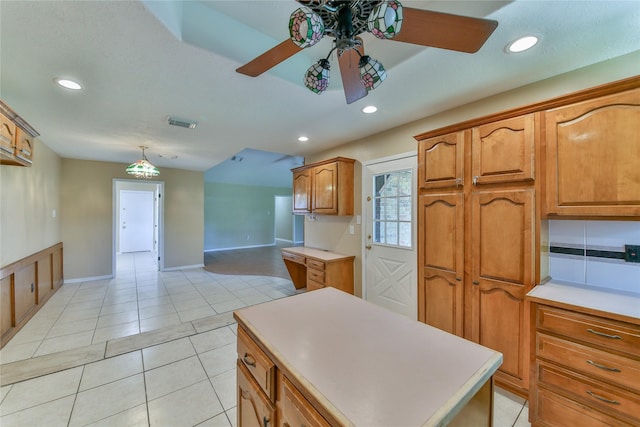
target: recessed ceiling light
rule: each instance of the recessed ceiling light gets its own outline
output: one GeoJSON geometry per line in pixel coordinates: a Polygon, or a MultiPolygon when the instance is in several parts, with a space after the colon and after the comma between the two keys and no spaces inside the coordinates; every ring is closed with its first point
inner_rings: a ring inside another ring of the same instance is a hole
{"type": "Polygon", "coordinates": [[[299,138],[298,136],[298,141],[302,142],[306,142],[310,139],[308,137],[304,136],[300,136],[299,138]]]}
{"type": "Polygon", "coordinates": [[[72,80],[66,79],[62,79],[58,78],[54,80],[59,84],[59,85],[68,89],[74,90],[78,90],[82,89],[82,86],[78,83],[72,80]]]}
{"type": "Polygon", "coordinates": [[[531,48],[537,44],[541,37],[534,35],[529,35],[517,39],[514,41],[508,44],[505,50],[509,53],[515,53],[522,52],[531,48]]]}
{"type": "Polygon", "coordinates": [[[377,111],[377,107],[373,106],[369,105],[371,106],[367,106],[362,109],[362,112],[368,114],[374,113],[377,111]]]}

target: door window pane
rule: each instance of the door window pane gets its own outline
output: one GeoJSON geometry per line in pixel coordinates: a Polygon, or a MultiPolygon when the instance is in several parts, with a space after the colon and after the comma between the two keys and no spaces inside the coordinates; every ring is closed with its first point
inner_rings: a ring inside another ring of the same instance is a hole
{"type": "Polygon", "coordinates": [[[375,190],[374,201],[374,214],[373,229],[374,243],[404,247],[412,247],[412,170],[402,170],[373,176],[375,190]]]}

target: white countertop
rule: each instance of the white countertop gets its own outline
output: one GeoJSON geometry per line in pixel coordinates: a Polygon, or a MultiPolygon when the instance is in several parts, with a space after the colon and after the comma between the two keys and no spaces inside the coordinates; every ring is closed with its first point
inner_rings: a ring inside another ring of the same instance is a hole
{"type": "Polygon", "coordinates": [[[325,250],[307,247],[290,247],[288,248],[283,248],[282,251],[284,251],[304,256],[307,256],[315,258],[326,261],[331,261],[354,258],[354,256],[345,255],[339,254],[325,250]]]}
{"type": "Polygon", "coordinates": [[[503,361],[500,353],[392,312],[335,289],[327,288],[242,309],[235,312],[236,318],[262,342],[278,364],[293,376],[343,424],[372,427],[440,425],[449,421],[493,374],[503,361]]]}
{"type": "Polygon", "coordinates": [[[581,308],[586,308],[608,314],[634,319],[640,322],[640,295],[631,293],[584,285],[580,285],[556,280],[552,280],[541,285],[535,287],[526,295],[538,301],[548,301],[560,303],[581,308]]]}

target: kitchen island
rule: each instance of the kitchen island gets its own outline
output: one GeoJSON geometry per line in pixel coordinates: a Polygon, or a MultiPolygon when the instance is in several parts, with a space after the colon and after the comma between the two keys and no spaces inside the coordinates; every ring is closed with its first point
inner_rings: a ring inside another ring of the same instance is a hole
{"type": "Polygon", "coordinates": [[[500,353],[389,311],[333,288],[318,290],[242,309],[234,313],[238,326],[238,425],[285,426],[312,425],[377,426],[437,426],[442,425],[491,426],[493,395],[492,376],[503,360],[500,353]]]}

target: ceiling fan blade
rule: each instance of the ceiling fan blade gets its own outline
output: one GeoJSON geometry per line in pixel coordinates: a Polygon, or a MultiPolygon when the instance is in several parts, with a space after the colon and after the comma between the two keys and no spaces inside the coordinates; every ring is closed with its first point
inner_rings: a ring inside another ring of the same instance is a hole
{"type": "Polygon", "coordinates": [[[288,39],[257,57],[248,63],[240,67],[236,71],[239,73],[254,77],[258,76],[271,68],[287,59],[303,49],[299,47],[290,39],[288,39]]]}
{"type": "Polygon", "coordinates": [[[347,104],[350,104],[368,95],[368,92],[366,88],[362,83],[360,77],[359,61],[361,55],[364,55],[364,50],[362,45],[361,45],[345,51],[340,55],[338,57],[343,85],[347,104]],[[356,53],[356,48],[360,54],[356,53]]]}
{"type": "Polygon", "coordinates": [[[498,25],[497,21],[462,16],[412,8],[404,7],[403,12],[404,16],[401,31],[391,40],[469,53],[474,53],[479,50],[498,25]]]}

